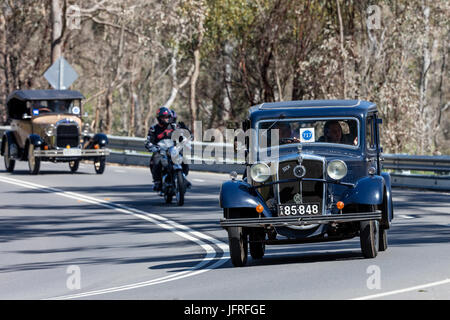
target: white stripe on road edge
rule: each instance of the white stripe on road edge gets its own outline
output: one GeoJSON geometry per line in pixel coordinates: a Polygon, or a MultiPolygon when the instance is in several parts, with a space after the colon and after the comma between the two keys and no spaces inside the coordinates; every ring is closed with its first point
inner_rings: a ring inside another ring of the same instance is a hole
{"type": "Polygon", "coordinates": [[[435,282],[417,286],[407,288],[378,294],[352,299],[353,300],[366,300],[380,298],[392,295],[408,292],[422,289],[445,284],[450,283],[450,279],[446,279],[444,280],[435,282]]]}
{"type": "Polygon", "coordinates": [[[72,299],[79,298],[134,289],[180,279],[200,274],[216,268],[228,261],[228,245],[216,239],[166,218],[159,215],[132,208],[119,204],[81,194],[36,184],[31,182],[4,177],[0,177],[1,181],[23,187],[56,194],[68,198],[78,200],[97,205],[123,213],[132,215],[138,218],[146,220],[157,225],[199,245],[206,251],[206,255],[202,261],[189,270],[175,273],[171,275],[147,281],[105,289],[76,294],[50,298],[53,300],[72,299]],[[208,242],[212,243],[218,247],[223,251],[223,256],[210,266],[205,268],[207,264],[216,258],[219,252],[214,249],[208,242]]]}
{"type": "Polygon", "coordinates": [[[397,215],[401,218],[406,219],[414,219],[415,217],[408,215],[397,215]]]}

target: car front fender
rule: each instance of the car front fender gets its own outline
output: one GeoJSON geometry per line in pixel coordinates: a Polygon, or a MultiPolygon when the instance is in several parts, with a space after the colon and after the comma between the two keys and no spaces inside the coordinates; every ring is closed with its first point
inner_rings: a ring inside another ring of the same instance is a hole
{"type": "Polygon", "coordinates": [[[16,142],[12,131],[5,131],[2,138],[1,153],[2,157],[3,156],[6,149],[7,144],[10,145],[15,144],[16,142]]]}
{"type": "Polygon", "coordinates": [[[109,142],[108,139],[107,135],[102,133],[96,133],[93,138],[94,144],[99,144],[101,148],[102,147],[106,146],[108,143],[109,142]]]}
{"type": "Polygon", "coordinates": [[[32,134],[28,136],[28,141],[36,147],[40,147],[43,143],[44,142],[42,138],[38,135],[36,134],[32,134]]]}
{"type": "Polygon", "coordinates": [[[390,223],[394,218],[393,205],[391,186],[391,179],[390,174],[386,172],[382,172],[381,174],[384,180],[385,186],[385,195],[384,193],[385,198],[382,205],[381,209],[383,214],[383,218],[384,226],[389,229],[390,223]]]}
{"type": "Polygon", "coordinates": [[[369,176],[359,179],[356,184],[354,188],[348,189],[343,195],[341,200],[346,204],[354,204],[375,205],[379,205],[383,203],[383,191],[385,186],[385,182],[382,176],[369,176]]]}
{"type": "Polygon", "coordinates": [[[265,217],[272,217],[272,214],[270,210],[267,206],[264,200],[257,190],[254,189],[251,185],[247,183],[242,181],[228,181],[222,184],[220,195],[220,206],[225,209],[236,208],[256,208],[260,203],[264,209],[262,213],[265,217]]]}

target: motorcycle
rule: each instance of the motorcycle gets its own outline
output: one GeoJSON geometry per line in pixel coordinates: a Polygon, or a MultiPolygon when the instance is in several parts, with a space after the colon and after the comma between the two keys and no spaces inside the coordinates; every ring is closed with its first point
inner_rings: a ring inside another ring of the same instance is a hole
{"type": "Polygon", "coordinates": [[[187,142],[178,143],[176,146],[171,139],[165,139],[158,142],[158,151],[161,157],[162,173],[162,184],[161,195],[163,195],[166,203],[171,203],[174,195],[178,206],[182,206],[184,203],[184,197],[186,190],[190,185],[186,178],[185,174],[187,166],[183,166],[183,158],[182,151],[183,147],[187,142]]]}

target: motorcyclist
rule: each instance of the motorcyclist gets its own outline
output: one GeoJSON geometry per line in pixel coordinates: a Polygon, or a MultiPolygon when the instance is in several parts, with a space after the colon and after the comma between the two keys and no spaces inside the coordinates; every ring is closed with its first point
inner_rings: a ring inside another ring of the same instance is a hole
{"type": "Polygon", "coordinates": [[[158,142],[164,139],[170,139],[172,132],[176,130],[176,124],[172,123],[172,111],[165,107],[160,107],[156,113],[157,123],[150,127],[147,135],[147,139],[145,143],[145,147],[153,154],[150,161],[150,171],[151,169],[154,184],[153,191],[161,191],[162,181],[161,171],[162,171],[161,159],[161,155],[158,153],[159,149],[158,142]]]}
{"type": "MultiPolygon", "coordinates": [[[[176,126],[177,129],[182,129],[187,130],[187,131],[189,135],[193,134],[191,132],[185,124],[183,121],[177,122],[177,112],[176,114],[175,110],[171,110],[172,115],[172,119],[171,123],[176,126]]],[[[187,176],[189,172],[189,168],[188,164],[184,163],[182,163],[182,169],[185,176],[187,176]]],[[[188,189],[189,189],[193,186],[192,185],[186,178],[186,184],[188,189]]]]}

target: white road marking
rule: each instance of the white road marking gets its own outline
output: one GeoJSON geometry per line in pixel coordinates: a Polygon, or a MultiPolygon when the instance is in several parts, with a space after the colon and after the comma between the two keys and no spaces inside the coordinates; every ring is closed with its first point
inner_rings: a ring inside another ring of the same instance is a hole
{"type": "Polygon", "coordinates": [[[0,181],[26,188],[44,191],[68,198],[101,206],[116,211],[134,216],[151,222],[182,237],[195,243],[200,246],[206,251],[206,255],[201,262],[190,269],[185,271],[175,273],[171,275],[147,281],[82,293],[50,298],[52,300],[74,299],[115,292],[134,289],[189,277],[217,268],[228,261],[228,245],[216,239],[166,218],[159,215],[128,207],[123,205],[77,193],[67,191],[37,184],[31,182],[5,177],[0,177],[0,181]],[[215,259],[219,253],[209,242],[220,248],[223,252],[223,256],[211,266],[204,268],[208,263],[215,259]]]}
{"type": "Polygon", "coordinates": [[[198,182],[203,183],[206,181],[202,179],[193,178],[192,181],[194,182],[198,182]]]}
{"type": "Polygon", "coordinates": [[[361,297],[352,299],[353,300],[366,300],[380,298],[388,296],[407,292],[414,291],[426,288],[442,285],[449,283],[450,283],[450,279],[446,279],[444,280],[430,283],[422,285],[396,290],[378,294],[361,297]]]}
{"type": "Polygon", "coordinates": [[[407,215],[403,215],[405,214],[401,215],[398,215],[398,217],[405,219],[414,219],[415,217],[407,215]]]}

